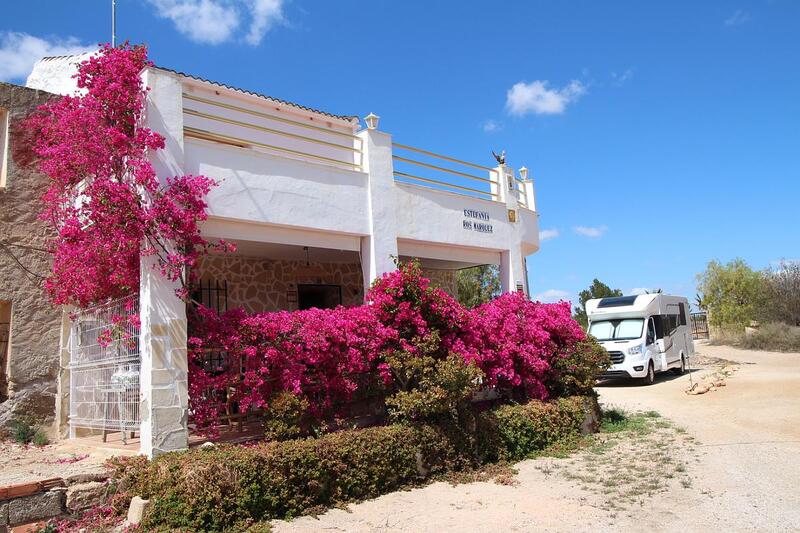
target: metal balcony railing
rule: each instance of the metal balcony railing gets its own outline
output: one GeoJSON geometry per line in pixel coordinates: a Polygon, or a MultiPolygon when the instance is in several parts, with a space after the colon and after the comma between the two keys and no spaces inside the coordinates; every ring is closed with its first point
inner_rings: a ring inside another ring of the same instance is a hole
{"type": "Polygon", "coordinates": [[[268,122],[254,123],[236,118],[226,117],[198,109],[184,107],[184,114],[213,122],[220,123],[280,138],[299,142],[299,146],[291,147],[285,145],[263,142],[237,135],[230,135],[192,126],[184,126],[184,133],[186,137],[221,143],[242,148],[254,148],[309,160],[338,167],[359,171],[363,170],[363,140],[355,135],[302,122],[187,93],[183,93],[184,100],[231,111],[268,122]],[[294,127],[314,131],[323,139],[272,127],[277,124],[284,124],[294,127]],[[341,153],[341,157],[321,154],[312,150],[315,146],[341,153]],[[335,140],[348,142],[344,144],[335,140]]]}
{"type": "Polygon", "coordinates": [[[410,155],[393,155],[394,161],[401,164],[394,171],[395,179],[401,182],[420,185],[442,190],[469,197],[498,201],[499,174],[495,169],[406,145],[393,142],[393,149],[404,154],[408,152],[422,156],[429,160],[443,161],[467,169],[475,169],[485,171],[487,178],[455,168],[451,168],[417,159],[412,159],[410,155]],[[409,166],[420,167],[432,172],[425,176],[406,171],[409,166]]]}

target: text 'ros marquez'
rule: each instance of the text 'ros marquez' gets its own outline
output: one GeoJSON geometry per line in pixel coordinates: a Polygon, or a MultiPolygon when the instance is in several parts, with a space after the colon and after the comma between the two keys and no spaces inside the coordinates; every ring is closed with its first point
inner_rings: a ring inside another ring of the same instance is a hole
{"type": "Polygon", "coordinates": [[[474,210],[472,209],[463,209],[463,215],[465,218],[463,221],[463,228],[466,230],[475,231],[483,233],[493,233],[493,226],[489,223],[490,217],[488,212],[474,210]]]}

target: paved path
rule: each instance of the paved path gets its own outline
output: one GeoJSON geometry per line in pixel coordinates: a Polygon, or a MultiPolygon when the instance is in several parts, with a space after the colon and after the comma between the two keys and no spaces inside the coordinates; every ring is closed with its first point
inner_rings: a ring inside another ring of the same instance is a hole
{"type": "MultiPolygon", "coordinates": [[[[655,410],[672,420],[700,443],[693,450],[676,450],[686,464],[693,481],[690,488],[673,487],[668,492],[654,495],[624,513],[606,511],[594,494],[581,488],[579,484],[543,467],[545,459],[525,461],[517,465],[519,472],[516,487],[483,482],[454,486],[440,482],[415,490],[394,493],[341,510],[332,510],[318,518],[304,517],[291,522],[274,521],[275,531],[406,531],[410,532],[571,531],[800,531],[800,354],[778,354],[704,345],[697,348],[701,355],[739,361],[739,370],[726,380],[727,386],[700,396],[687,396],[690,376],[663,376],[650,388],[619,383],[598,388],[602,403],[632,410],[655,410]]],[[[694,380],[710,371],[706,368],[691,373],[694,380]]]]}

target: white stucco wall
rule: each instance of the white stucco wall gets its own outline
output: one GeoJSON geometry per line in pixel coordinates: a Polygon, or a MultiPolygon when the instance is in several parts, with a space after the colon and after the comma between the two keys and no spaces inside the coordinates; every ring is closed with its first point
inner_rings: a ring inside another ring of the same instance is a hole
{"type": "Polygon", "coordinates": [[[55,57],[40,60],[35,63],[26,81],[27,87],[64,95],[73,95],[77,90],[76,80],[72,77],[77,71],[77,65],[92,56],[91,52],[79,55],[55,57]]]}
{"type": "Polygon", "coordinates": [[[187,139],[185,173],[210,176],[221,183],[208,196],[210,216],[263,223],[310,228],[363,235],[369,233],[367,217],[367,174],[306,162],[201,140],[187,139]]]}

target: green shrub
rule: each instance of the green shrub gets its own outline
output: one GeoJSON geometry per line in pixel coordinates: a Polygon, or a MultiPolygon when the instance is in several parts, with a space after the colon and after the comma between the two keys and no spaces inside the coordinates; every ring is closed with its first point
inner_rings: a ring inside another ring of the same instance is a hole
{"type": "Polygon", "coordinates": [[[496,418],[499,458],[507,460],[519,460],[530,457],[552,445],[568,439],[580,436],[586,416],[586,398],[580,397],[562,398],[552,402],[529,402],[525,404],[503,406],[493,411],[488,415],[496,418]]]}
{"type": "Polygon", "coordinates": [[[10,424],[11,430],[10,437],[16,442],[22,444],[28,444],[32,443],[37,446],[43,446],[49,444],[49,440],[45,433],[27,420],[21,419],[23,420],[13,420],[10,424]]]}
{"type": "Polygon", "coordinates": [[[307,400],[289,392],[281,392],[270,402],[269,407],[266,411],[264,419],[265,437],[269,440],[285,440],[299,437],[304,433],[301,424],[310,404],[307,400]]]}
{"type": "Polygon", "coordinates": [[[576,398],[507,406],[479,414],[474,430],[452,424],[443,426],[398,424],[358,430],[347,430],[310,438],[248,446],[226,445],[165,454],[151,461],[141,457],[114,459],[116,482],[130,493],[149,498],[152,503],[145,520],[145,528],[175,528],[194,531],[217,531],[268,520],[321,511],[327,507],[371,498],[453,472],[465,470],[479,462],[526,457],[547,446],[580,433],[587,402],[596,405],[594,398],[576,398]]]}
{"type": "Polygon", "coordinates": [[[599,375],[611,366],[610,354],[592,337],[588,336],[585,340],[578,343],[574,351],[565,357],[556,357],[553,361],[553,376],[547,385],[554,397],[567,397],[577,395],[590,395],[594,394],[593,388],[599,375]]]}
{"type": "Polygon", "coordinates": [[[755,332],[742,337],[740,342],[742,346],[749,349],[758,350],[792,352],[800,352],[800,327],[791,326],[784,323],[769,323],[761,325],[755,332]]]}
{"type": "MultiPolygon", "coordinates": [[[[431,358],[412,358],[417,364],[420,360],[427,361],[426,365],[417,367],[419,374],[418,383],[412,390],[400,390],[385,400],[390,418],[396,422],[427,422],[434,423],[449,420],[456,420],[471,407],[471,399],[478,389],[482,372],[474,364],[465,362],[462,356],[452,355],[446,359],[438,360],[431,358]]],[[[397,365],[396,356],[393,360],[397,365]]]]}

